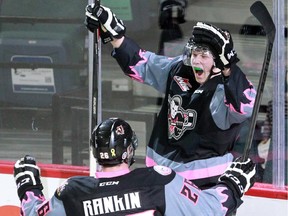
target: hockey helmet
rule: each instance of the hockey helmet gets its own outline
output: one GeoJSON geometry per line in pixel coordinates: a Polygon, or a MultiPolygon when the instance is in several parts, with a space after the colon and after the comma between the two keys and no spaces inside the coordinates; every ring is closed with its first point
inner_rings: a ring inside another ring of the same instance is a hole
{"type": "Polygon", "coordinates": [[[132,130],[130,125],[125,121],[119,118],[110,118],[97,125],[94,129],[91,136],[90,144],[92,148],[94,157],[95,157],[100,165],[115,165],[120,164],[124,162],[130,166],[135,161],[133,157],[134,157],[134,152],[138,145],[138,140],[134,131],[132,130]],[[128,148],[130,145],[132,148],[132,152],[129,151],[128,148]]]}

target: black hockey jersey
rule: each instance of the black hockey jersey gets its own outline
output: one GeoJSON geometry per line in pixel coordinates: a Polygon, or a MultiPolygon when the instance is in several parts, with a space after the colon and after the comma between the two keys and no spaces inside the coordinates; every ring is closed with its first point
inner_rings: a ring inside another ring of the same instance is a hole
{"type": "Polygon", "coordinates": [[[133,41],[126,37],[121,46],[113,51],[112,55],[117,61],[126,75],[137,81],[151,86],[160,92],[165,93],[165,98],[161,109],[154,126],[153,132],[148,144],[147,150],[146,165],[151,166],[157,164],[170,167],[180,174],[189,179],[202,179],[197,185],[200,186],[204,183],[203,179],[208,178],[212,177],[214,182],[220,174],[222,174],[233,159],[233,155],[229,153],[233,147],[240,130],[241,123],[248,119],[252,113],[256,92],[252,85],[247,79],[245,75],[237,65],[232,65],[231,70],[231,74],[229,78],[224,78],[220,72],[215,74],[211,73],[210,78],[201,86],[196,81],[191,67],[185,66],[182,61],[182,56],[171,58],[159,55],[142,49],[133,41]]]}
{"type": "MultiPolygon", "coordinates": [[[[239,197],[233,195],[233,192],[223,184],[219,184],[213,188],[201,191],[190,181],[184,179],[169,168],[161,166],[155,166],[148,168],[140,168],[122,175],[107,178],[81,177],[74,177],[70,178],[56,190],[55,195],[49,200],[45,200],[45,198],[32,192],[28,192],[22,202],[22,211],[25,216],[43,215],[62,215],[74,216],[117,215],[146,215],[185,216],[193,215],[198,216],[225,215],[231,212],[242,203],[239,197]]],[[[111,176],[114,173],[107,173],[111,176]]]]}

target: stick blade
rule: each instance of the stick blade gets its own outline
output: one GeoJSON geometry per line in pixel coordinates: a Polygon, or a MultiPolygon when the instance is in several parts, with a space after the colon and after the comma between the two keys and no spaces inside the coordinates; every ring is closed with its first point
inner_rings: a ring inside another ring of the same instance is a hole
{"type": "Polygon", "coordinates": [[[250,10],[252,14],[256,17],[263,27],[265,31],[270,42],[273,42],[275,37],[276,28],[271,16],[266,7],[261,1],[257,1],[251,5],[250,10]]]}

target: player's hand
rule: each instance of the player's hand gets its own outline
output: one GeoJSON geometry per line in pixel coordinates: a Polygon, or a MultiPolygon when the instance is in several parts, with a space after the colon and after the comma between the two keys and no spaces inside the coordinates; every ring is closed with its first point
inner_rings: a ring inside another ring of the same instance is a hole
{"type": "Polygon", "coordinates": [[[225,68],[229,68],[233,63],[236,63],[240,60],[237,58],[237,54],[235,50],[234,50],[232,37],[230,33],[215,26],[201,22],[199,22],[194,26],[193,31],[193,39],[195,43],[204,44],[208,44],[209,47],[213,53],[215,58],[215,63],[216,67],[222,70],[225,68]]]}
{"type": "Polygon", "coordinates": [[[14,177],[16,182],[18,195],[20,200],[22,200],[24,195],[25,195],[26,191],[29,191],[33,189],[37,189],[42,190],[43,188],[40,178],[40,169],[36,164],[35,158],[27,155],[26,156],[17,161],[14,166],[14,177]]]}
{"type": "Polygon", "coordinates": [[[241,162],[241,157],[239,157],[233,162],[219,178],[219,183],[221,183],[225,184],[231,189],[239,195],[239,197],[242,197],[244,193],[248,191],[254,184],[255,182],[255,178],[256,170],[255,165],[249,157],[246,161],[241,162]]]}
{"type": "Polygon", "coordinates": [[[108,8],[101,5],[99,5],[91,4],[86,6],[86,15],[85,24],[89,30],[94,32],[99,26],[100,23],[100,36],[102,40],[103,43],[107,43],[113,40],[113,38],[117,38],[118,39],[125,35],[126,29],[126,28],[122,20],[117,18],[115,14],[108,8]]]}
{"type": "Polygon", "coordinates": [[[85,25],[87,29],[93,33],[97,31],[97,30],[100,26],[100,22],[99,21],[96,17],[92,15],[92,12],[88,12],[91,10],[92,10],[90,5],[89,5],[86,7],[86,11],[84,25],[85,25]],[[89,11],[87,11],[88,10],[89,8],[89,11]]]}

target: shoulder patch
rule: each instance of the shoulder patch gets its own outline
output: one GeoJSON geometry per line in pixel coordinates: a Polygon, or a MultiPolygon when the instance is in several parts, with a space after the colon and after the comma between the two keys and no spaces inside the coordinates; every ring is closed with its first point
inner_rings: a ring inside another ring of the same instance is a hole
{"type": "Polygon", "coordinates": [[[66,180],[56,189],[56,193],[59,198],[62,194],[62,193],[65,189],[68,184],[68,179],[66,180]]]}
{"type": "Polygon", "coordinates": [[[171,168],[159,165],[157,165],[153,167],[154,170],[161,175],[166,176],[171,174],[172,172],[171,168]]]}

